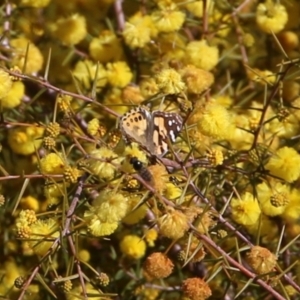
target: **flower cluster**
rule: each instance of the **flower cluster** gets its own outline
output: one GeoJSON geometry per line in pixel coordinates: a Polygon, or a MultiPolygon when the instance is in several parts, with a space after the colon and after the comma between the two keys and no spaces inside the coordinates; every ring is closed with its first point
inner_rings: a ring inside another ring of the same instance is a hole
{"type": "Polygon", "coordinates": [[[43,297],[72,299],[89,297],[105,299],[120,298],[166,299],[249,298],[261,298],[268,292],[269,297],[288,296],[295,297],[300,290],[296,267],[280,268],[276,267],[297,261],[300,211],[300,156],[299,152],[300,112],[299,52],[300,2],[296,0],[228,1],[199,0],[191,1],[169,0],[137,1],[91,0],[86,1],[30,0],[6,0],[2,6],[0,28],[1,32],[0,103],[1,108],[0,157],[1,182],[0,187],[0,228],[4,243],[0,258],[1,276],[0,295],[8,299],[23,299],[27,294],[37,299],[43,297]],[[254,273],[260,276],[255,285],[249,285],[254,273]],[[247,260],[249,271],[242,264],[243,258],[247,260]],[[285,256],[277,255],[285,249],[285,256]]]}

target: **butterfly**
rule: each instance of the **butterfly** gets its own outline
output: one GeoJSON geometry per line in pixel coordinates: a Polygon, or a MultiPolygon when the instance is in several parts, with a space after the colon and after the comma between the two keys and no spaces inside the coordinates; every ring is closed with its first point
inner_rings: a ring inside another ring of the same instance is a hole
{"type": "Polygon", "coordinates": [[[121,117],[120,122],[120,128],[125,141],[133,140],[143,146],[151,155],[162,156],[168,151],[168,139],[173,143],[179,134],[183,125],[183,120],[180,114],[160,111],[156,111],[150,112],[146,107],[140,106],[132,109],[121,117]]]}

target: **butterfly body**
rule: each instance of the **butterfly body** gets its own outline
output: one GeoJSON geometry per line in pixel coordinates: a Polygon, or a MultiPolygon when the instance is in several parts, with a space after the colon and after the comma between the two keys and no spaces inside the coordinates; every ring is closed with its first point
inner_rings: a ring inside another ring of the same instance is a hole
{"type": "Polygon", "coordinates": [[[132,140],[140,144],[153,155],[162,156],[168,151],[168,138],[171,142],[175,142],[175,140],[182,128],[183,120],[179,114],[159,111],[150,112],[146,107],[138,107],[131,110],[122,116],[120,120],[120,127],[125,141],[132,140]]]}

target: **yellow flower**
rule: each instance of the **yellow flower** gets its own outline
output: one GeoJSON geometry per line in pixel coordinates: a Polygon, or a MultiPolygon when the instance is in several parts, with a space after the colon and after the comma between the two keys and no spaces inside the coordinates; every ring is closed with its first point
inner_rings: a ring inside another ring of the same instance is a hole
{"type": "Polygon", "coordinates": [[[285,109],[283,108],[282,110],[278,112],[278,115],[279,119],[277,118],[274,119],[270,122],[269,127],[269,131],[275,135],[279,137],[288,138],[288,139],[293,137],[293,136],[297,135],[300,129],[300,125],[298,116],[290,111],[291,110],[285,109]],[[281,117],[282,115],[282,119],[280,119],[281,117]]]}
{"type": "Polygon", "coordinates": [[[152,176],[153,180],[153,186],[157,193],[162,194],[163,192],[166,188],[166,183],[168,182],[169,178],[168,173],[166,170],[165,166],[157,164],[156,165],[152,165],[148,167],[148,169],[150,172],[152,176]]]}
{"type": "Polygon", "coordinates": [[[128,210],[128,206],[127,199],[121,194],[113,191],[107,190],[103,190],[99,195],[88,208],[84,213],[84,219],[86,220],[88,229],[91,234],[95,236],[103,236],[112,234],[116,230],[118,226],[118,222],[125,216],[128,210]]]}
{"type": "MultiPolygon", "coordinates": [[[[65,283],[68,283],[71,287],[65,286],[65,294],[66,300],[77,300],[81,298],[82,298],[82,288],[81,284],[79,284],[76,286],[72,288],[72,283],[73,281],[66,280],[65,283]]],[[[93,295],[90,297],[91,296],[87,297],[90,299],[97,300],[109,300],[112,298],[104,296],[103,297],[103,293],[98,291],[100,290],[95,288],[93,288],[95,287],[88,282],[85,282],[85,287],[86,293],[89,295],[93,295]]],[[[101,0],[102,3],[103,0],[101,0]]]]}
{"type": "MultiPolygon", "coordinates": [[[[192,2],[187,2],[187,4],[185,4],[186,9],[192,14],[197,17],[200,18],[204,17],[203,16],[203,1],[201,0],[196,0],[192,2]]],[[[208,12],[211,12],[213,6],[212,2],[214,1],[210,0],[207,0],[206,3],[206,7],[208,10],[208,12]]]]}
{"type": "Polygon", "coordinates": [[[45,7],[49,4],[51,0],[21,0],[20,5],[23,6],[30,7],[41,8],[45,7]]]}
{"type": "Polygon", "coordinates": [[[263,213],[268,216],[274,216],[281,215],[284,211],[289,202],[289,197],[288,199],[289,191],[289,187],[276,180],[269,182],[264,182],[256,186],[257,197],[260,203],[260,206],[263,213]]]}
{"type": "Polygon", "coordinates": [[[139,87],[138,86],[128,85],[122,91],[122,97],[123,103],[132,104],[141,104],[145,99],[141,93],[141,91],[139,87]]]}
{"type": "MultiPolygon", "coordinates": [[[[283,86],[282,95],[284,100],[290,102],[294,101],[293,102],[292,106],[295,107],[299,107],[299,104],[300,84],[294,80],[288,80],[283,82],[283,86]]],[[[299,109],[295,109],[295,113],[299,116],[299,109]]]]}
{"type": "Polygon", "coordinates": [[[82,171],[75,167],[67,166],[66,166],[64,170],[64,177],[65,181],[69,183],[73,183],[73,184],[77,182],[78,178],[82,175],[82,171]]]}
{"type": "Polygon", "coordinates": [[[77,14],[75,14],[71,16],[66,18],[62,18],[58,20],[54,26],[53,35],[57,38],[64,44],[69,46],[78,44],[80,42],[84,39],[87,33],[86,22],[86,21],[85,17],[77,14]]]}
{"type": "Polygon", "coordinates": [[[195,114],[197,114],[198,121],[197,126],[200,132],[210,137],[215,138],[219,140],[230,138],[229,134],[232,132],[233,128],[232,119],[227,109],[213,101],[209,101],[205,106],[205,107],[195,110],[195,114]]]}
{"type": "Polygon", "coordinates": [[[114,32],[108,30],[104,30],[100,33],[99,37],[96,37],[92,39],[89,45],[89,52],[94,61],[98,61],[102,63],[106,63],[112,61],[117,61],[122,59],[123,53],[123,49],[120,41],[114,32]]]}
{"type": "Polygon", "coordinates": [[[89,262],[91,257],[91,255],[89,251],[85,249],[81,249],[78,253],[78,257],[81,261],[85,262],[89,262]]]}
{"type": "Polygon", "coordinates": [[[133,77],[133,75],[130,69],[126,63],[122,61],[117,61],[119,62],[112,63],[108,63],[107,66],[107,77],[108,81],[112,86],[121,88],[124,87],[130,83],[133,77]]]}
{"type": "Polygon", "coordinates": [[[279,177],[287,181],[288,182],[292,182],[299,178],[300,174],[300,167],[299,169],[300,161],[300,156],[296,150],[292,148],[288,147],[283,147],[279,149],[276,152],[270,159],[266,166],[265,166],[267,170],[269,170],[271,174],[279,177]]]}
{"type": "Polygon", "coordinates": [[[38,199],[32,196],[26,196],[28,197],[23,197],[20,202],[20,206],[24,209],[27,209],[32,210],[36,212],[38,211],[40,206],[39,201],[38,199]]]}
{"type": "Polygon", "coordinates": [[[50,174],[62,174],[64,171],[65,165],[62,159],[58,154],[54,153],[51,153],[47,155],[40,160],[40,167],[41,173],[50,174]]]}
{"type": "Polygon", "coordinates": [[[42,137],[44,132],[44,128],[31,126],[32,127],[24,127],[14,128],[8,131],[8,143],[13,152],[18,154],[25,155],[30,155],[34,153],[35,153],[35,151],[39,149],[43,142],[41,138],[42,137]]]}
{"type": "Polygon", "coordinates": [[[1,267],[3,273],[0,286],[0,291],[1,295],[5,295],[9,296],[11,291],[15,292],[13,293],[15,294],[17,290],[18,289],[14,288],[13,289],[15,280],[20,276],[25,276],[26,272],[23,265],[23,268],[20,263],[15,261],[12,257],[8,257],[2,262],[1,267]]]}
{"type": "Polygon", "coordinates": [[[168,3],[165,6],[163,2],[161,2],[162,4],[160,8],[160,10],[154,11],[151,15],[151,17],[155,26],[159,32],[170,32],[179,30],[182,26],[184,22],[185,18],[185,14],[181,11],[177,9],[177,6],[173,3],[168,3]]]}
{"type": "Polygon", "coordinates": [[[288,199],[289,197],[290,201],[288,205],[287,205],[283,214],[282,213],[282,218],[288,223],[297,223],[300,218],[300,203],[299,198],[300,200],[300,190],[295,188],[289,193],[288,199]]]}
{"type": "Polygon", "coordinates": [[[27,39],[23,37],[19,37],[11,40],[10,43],[13,49],[13,56],[12,65],[14,65],[20,69],[23,70],[25,62],[25,56],[26,58],[26,64],[25,72],[31,74],[29,73],[34,73],[40,71],[42,68],[44,59],[42,54],[40,50],[33,44],[27,39]],[[27,54],[27,58],[26,56],[26,52],[27,54]]]}
{"type": "Polygon", "coordinates": [[[206,39],[201,41],[193,41],[187,44],[186,49],[186,57],[187,63],[204,70],[208,71],[212,69],[217,65],[219,57],[219,52],[217,47],[207,45],[206,39]]]}
{"type": "MultiPolygon", "coordinates": [[[[50,183],[46,183],[44,187],[44,195],[48,201],[49,200],[54,199],[62,197],[64,194],[65,189],[70,185],[67,183],[49,182],[50,183]]],[[[62,161],[59,157],[53,157],[53,160],[57,160],[58,164],[59,163],[58,167],[58,171],[63,172],[63,168],[62,161]]],[[[51,168],[50,169],[52,172],[52,163],[50,163],[51,168]]],[[[49,164],[49,162],[45,164],[49,164]]]]}
{"type": "Polygon", "coordinates": [[[87,227],[88,225],[88,230],[90,234],[97,237],[108,236],[115,232],[115,231],[118,227],[118,222],[106,223],[108,222],[101,222],[96,216],[89,220],[87,227]]]}
{"type": "Polygon", "coordinates": [[[263,214],[259,221],[255,223],[252,225],[247,225],[247,230],[252,236],[257,237],[259,233],[259,235],[264,243],[277,243],[278,233],[278,227],[275,222],[271,219],[264,215],[263,214]]]}
{"type": "Polygon", "coordinates": [[[203,92],[209,88],[214,82],[214,78],[213,74],[207,71],[197,68],[191,64],[180,70],[180,73],[184,82],[185,82],[187,87],[187,91],[190,93],[199,94],[203,92]]]}
{"type": "Polygon", "coordinates": [[[288,15],[285,7],[279,3],[275,2],[274,4],[273,0],[267,0],[263,3],[258,4],[256,12],[256,22],[258,26],[263,32],[270,33],[277,33],[281,31],[284,27],[286,24],[288,20],[288,15]]]}
{"type": "Polygon", "coordinates": [[[0,69],[0,100],[2,104],[2,99],[7,96],[10,91],[12,87],[12,82],[10,77],[8,73],[7,73],[2,69],[0,69]]]}
{"type": "Polygon", "coordinates": [[[278,41],[279,39],[280,44],[286,52],[292,51],[292,50],[296,49],[299,45],[299,35],[292,31],[284,31],[277,34],[278,41]]]}
{"type": "Polygon", "coordinates": [[[203,279],[197,278],[189,278],[185,280],[184,279],[182,286],[182,290],[184,295],[190,299],[193,300],[204,300],[208,298],[212,295],[212,292],[209,286],[203,279]]]}
{"type": "Polygon", "coordinates": [[[140,203],[141,199],[141,196],[137,195],[132,195],[128,200],[128,213],[122,220],[122,222],[126,224],[131,225],[138,223],[140,221],[145,217],[148,210],[148,208],[146,204],[142,204],[140,203]]]}
{"type": "Polygon", "coordinates": [[[162,235],[167,237],[171,239],[177,239],[181,238],[188,229],[189,227],[188,223],[188,219],[186,215],[180,211],[176,210],[170,208],[168,212],[166,214],[159,218],[157,222],[159,226],[160,232],[162,235]]]}
{"type": "Polygon", "coordinates": [[[116,153],[109,149],[105,147],[102,147],[99,149],[94,150],[89,153],[90,157],[86,161],[86,165],[88,169],[92,174],[97,175],[100,179],[109,180],[113,178],[115,174],[116,168],[113,164],[109,163],[109,161],[113,161],[115,165],[116,164],[120,162],[120,159],[116,153]]]}
{"type": "Polygon", "coordinates": [[[153,96],[159,92],[159,89],[157,84],[154,78],[150,77],[141,81],[139,85],[140,85],[141,94],[146,98],[149,98],[153,96]]]}
{"type": "Polygon", "coordinates": [[[159,299],[160,291],[157,289],[150,287],[147,286],[147,287],[143,285],[144,286],[140,286],[136,289],[134,294],[136,295],[138,299],[153,300],[159,299]]]}
{"type": "MultiPolygon", "coordinates": [[[[122,89],[119,87],[111,87],[107,93],[103,103],[105,105],[107,105],[117,113],[120,115],[121,115],[125,114],[128,110],[128,106],[124,105],[122,97],[122,89]]],[[[112,117],[110,114],[106,115],[110,118],[112,117]]],[[[109,134],[113,132],[114,131],[110,131],[109,134]]],[[[116,146],[110,146],[113,148],[116,146]]],[[[118,140],[116,144],[113,145],[115,145],[117,144],[119,140],[118,140]]]]}
{"type": "Polygon", "coordinates": [[[144,256],[146,249],[146,244],[144,240],[143,240],[139,237],[135,235],[126,235],[122,240],[120,243],[120,247],[121,251],[124,255],[128,256],[134,259],[139,259],[144,256]]]}
{"type": "Polygon", "coordinates": [[[119,221],[125,216],[128,210],[128,199],[121,194],[116,192],[112,191],[106,189],[99,194],[94,200],[91,207],[91,211],[95,213],[101,222],[106,222],[111,223],[119,221]]]}
{"type": "Polygon", "coordinates": [[[87,90],[91,89],[94,82],[95,80],[96,82],[96,87],[98,91],[102,88],[107,84],[107,73],[105,69],[102,64],[98,64],[98,65],[89,60],[81,60],[76,63],[73,73],[74,77],[81,83],[82,87],[83,87],[87,90]],[[96,76],[97,74],[97,78],[96,80],[96,76]]]}
{"type": "Polygon", "coordinates": [[[257,223],[260,216],[261,212],[258,202],[251,193],[247,192],[245,194],[240,197],[242,198],[233,198],[230,203],[232,211],[232,217],[236,223],[247,226],[257,223]]]}
{"type": "Polygon", "coordinates": [[[277,76],[277,75],[272,72],[268,70],[262,70],[255,68],[251,70],[248,70],[247,74],[250,80],[252,80],[263,85],[268,84],[273,84],[276,82],[277,76]]]}
{"type": "Polygon", "coordinates": [[[17,236],[21,238],[28,238],[32,231],[32,229],[31,225],[36,222],[37,218],[36,217],[35,211],[33,210],[25,209],[27,210],[21,210],[18,217],[15,222],[16,232],[17,232],[17,236]]]}
{"type": "Polygon", "coordinates": [[[166,184],[166,188],[164,192],[165,197],[171,200],[179,198],[182,194],[182,189],[170,182],[167,182],[166,184]]]}
{"type": "Polygon", "coordinates": [[[173,262],[164,254],[160,252],[154,252],[147,257],[144,263],[143,268],[147,275],[153,278],[157,279],[164,278],[168,277],[172,273],[174,266],[173,262]]]}
{"type": "Polygon", "coordinates": [[[272,271],[276,265],[277,259],[277,257],[266,248],[264,248],[259,246],[255,246],[251,248],[250,252],[247,253],[247,261],[257,274],[263,274],[268,273],[272,271]]]}
{"type": "Polygon", "coordinates": [[[152,228],[151,229],[147,229],[145,233],[145,239],[148,244],[149,247],[154,247],[155,243],[153,243],[157,240],[158,236],[158,233],[156,229],[152,228]]]}
{"type": "Polygon", "coordinates": [[[151,34],[153,30],[150,28],[154,26],[153,25],[152,19],[148,16],[144,16],[139,12],[138,12],[125,23],[125,27],[122,33],[126,44],[132,49],[145,47],[145,45],[151,41],[151,34]]]}
{"type": "Polygon", "coordinates": [[[158,87],[161,91],[162,93],[167,94],[177,94],[183,91],[185,87],[185,85],[180,75],[175,69],[170,68],[168,69],[164,69],[158,73],[156,74],[155,79],[156,82],[158,87]]]}
{"type": "Polygon", "coordinates": [[[223,163],[224,157],[222,151],[219,149],[209,149],[207,152],[206,156],[210,164],[214,166],[222,165],[223,163]]]}
{"type": "Polygon", "coordinates": [[[29,247],[33,250],[35,254],[42,256],[46,254],[53,244],[54,240],[59,237],[60,233],[59,232],[59,227],[57,222],[53,219],[49,219],[45,220],[38,220],[31,225],[31,232],[28,238],[33,240],[28,241],[29,247]]]}

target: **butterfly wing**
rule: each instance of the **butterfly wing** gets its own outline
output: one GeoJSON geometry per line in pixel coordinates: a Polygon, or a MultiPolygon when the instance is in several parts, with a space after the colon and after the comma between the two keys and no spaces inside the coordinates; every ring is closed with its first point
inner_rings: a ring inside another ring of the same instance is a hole
{"type": "Polygon", "coordinates": [[[132,140],[138,143],[147,148],[148,148],[149,132],[150,128],[149,125],[152,121],[151,113],[147,109],[140,107],[138,107],[131,110],[121,117],[120,122],[120,127],[122,134],[126,141],[132,140]]]}
{"type": "Polygon", "coordinates": [[[153,128],[153,153],[159,156],[163,156],[168,150],[168,138],[171,142],[175,142],[176,138],[179,134],[182,129],[183,123],[182,117],[179,114],[159,111],[156,111],[152,113],[153,122],[152,120],[153,128]]]}

